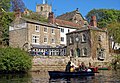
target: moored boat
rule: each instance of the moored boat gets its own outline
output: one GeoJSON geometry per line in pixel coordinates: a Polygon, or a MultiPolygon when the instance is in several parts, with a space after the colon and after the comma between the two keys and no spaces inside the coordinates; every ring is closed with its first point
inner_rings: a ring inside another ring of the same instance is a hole
{"type": "Polygon", "coordinates": [[[110,70],[110,68],[104,67],[100,67],[102,68],[98,68],[98,70],[110,70]]]}

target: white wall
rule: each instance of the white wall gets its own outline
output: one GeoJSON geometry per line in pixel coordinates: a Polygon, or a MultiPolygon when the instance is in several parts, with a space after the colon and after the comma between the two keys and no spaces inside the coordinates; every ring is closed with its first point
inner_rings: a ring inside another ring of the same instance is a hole
{"type": "Polygon", "coordinates": [[[112,40],[112,48],[116,50],[119,49],[120,49],[120,44],[116,43],[115,42],[115,46],[113,48],[114,42],[112,40]]]}
{"type": "Polygon", "coordinates": [[[69,29],[69,32],[75,31],[76,29],[67,28],[63,27],[59,27],[60,29],[60,44],[62,44],[66,45],[66,32],[67,34],[69,29]],[[64,43],[62,40],[61,42],[61,37],[64,37],[64,43]],[[61,28],[64,29],[64,32],[61,32],[61,28]]]}

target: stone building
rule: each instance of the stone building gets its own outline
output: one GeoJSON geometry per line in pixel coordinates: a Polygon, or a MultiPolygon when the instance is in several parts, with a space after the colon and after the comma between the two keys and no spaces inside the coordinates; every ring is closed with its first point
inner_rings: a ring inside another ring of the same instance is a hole
{"type": "Polygon", "coordinates": [[[42,23],[38,21],[32,20],[25,18],[17,18],[11,25],[9,29],[10,41],[10,46],[15,47],[25,48],[23,47],[26,46],[25,44],[27,44],[27,47],[28,49],[32,48],[29,46],[34,45],[46,45],[50,46],[55,47],[58,45],[60,45],[60,43],[59,39],[58,39],[60,35],[59,28],[57,26],[50,24],[46,23],[42,23]]]}
{"type": "Polygon", "coordinates": [[[43,15],[44,17],[48,18],[49,14],[52,10],[52,7],[46,3],[44,4],[37,4],[36,8],[36,12],[39,14],[43,15]]]}
{"type": "Polygon", "coordinates": [[[16,19],[12,22],[10,27],[9,30],[9,45],[12,47],[18,47],[24,49],[28,51],[34,51],[34,53],[37,52],[37,53],[40,52],[39,54],[47,52],[50,54],[48,55],[66,55],[66,33],[74,31],[80,28],[80,25],[72,22],[67,21],[54,18],[54,14],[52,13],[53,12],[49,13],[48,22],[42,22],[35,20],[22,17],[20,12],[18,10],[16,14],[15,12],[16,19]]]}
{"type": "Polygon", "coordinates": [[[77,59],[81,60],[79,61],[83,61],[85,62],[86,60],[86,63],[93,62],[100,62],[98,61],[102,62],[100,61],[108,62],[109,60],[109,49],[108,36],[107,32],[98,28],[97,27],[96,18],[97,17],[93,16],[91,22],[91,26],[85,26],[81,28],[78,30],[68,33],[67,34],[67,53],[68,57],[70,55],[72,57],[77,57],[77,59]]]}
{"type": "Polygon", "coordinates": [[[68,21],[81,25],[81,26],[88,25],[88,22],[87,22],[79,11],[78,8],[76,10],[69,12],[66,13],[56,17],[56,19],[64,20],[68,21]]]}

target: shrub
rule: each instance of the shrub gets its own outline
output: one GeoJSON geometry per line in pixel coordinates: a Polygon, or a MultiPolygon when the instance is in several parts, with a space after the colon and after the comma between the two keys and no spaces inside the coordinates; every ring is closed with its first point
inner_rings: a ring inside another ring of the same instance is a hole
{"type": "Polygon", "coordinates": [[[11,73],[16,72],[27,72],[32,66],[32,59],[27,52],[24,51],[19,49],[20,48],[15,48],[8,47],[4,48],[0,48],[0,72],[6,73],[10,73],[13,72],[11,73]]]}

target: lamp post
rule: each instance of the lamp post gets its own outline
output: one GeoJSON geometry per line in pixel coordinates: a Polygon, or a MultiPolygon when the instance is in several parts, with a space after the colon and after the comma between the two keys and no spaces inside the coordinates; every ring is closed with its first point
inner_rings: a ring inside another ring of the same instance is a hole
{"type": "Polygon", "coordinates": [[[75,39],[77,45],[76,50],[76,56],[80,55],[79,54],[79,47],[78,49],[79,38],[77,34],[77,37],[75,39]]]}

